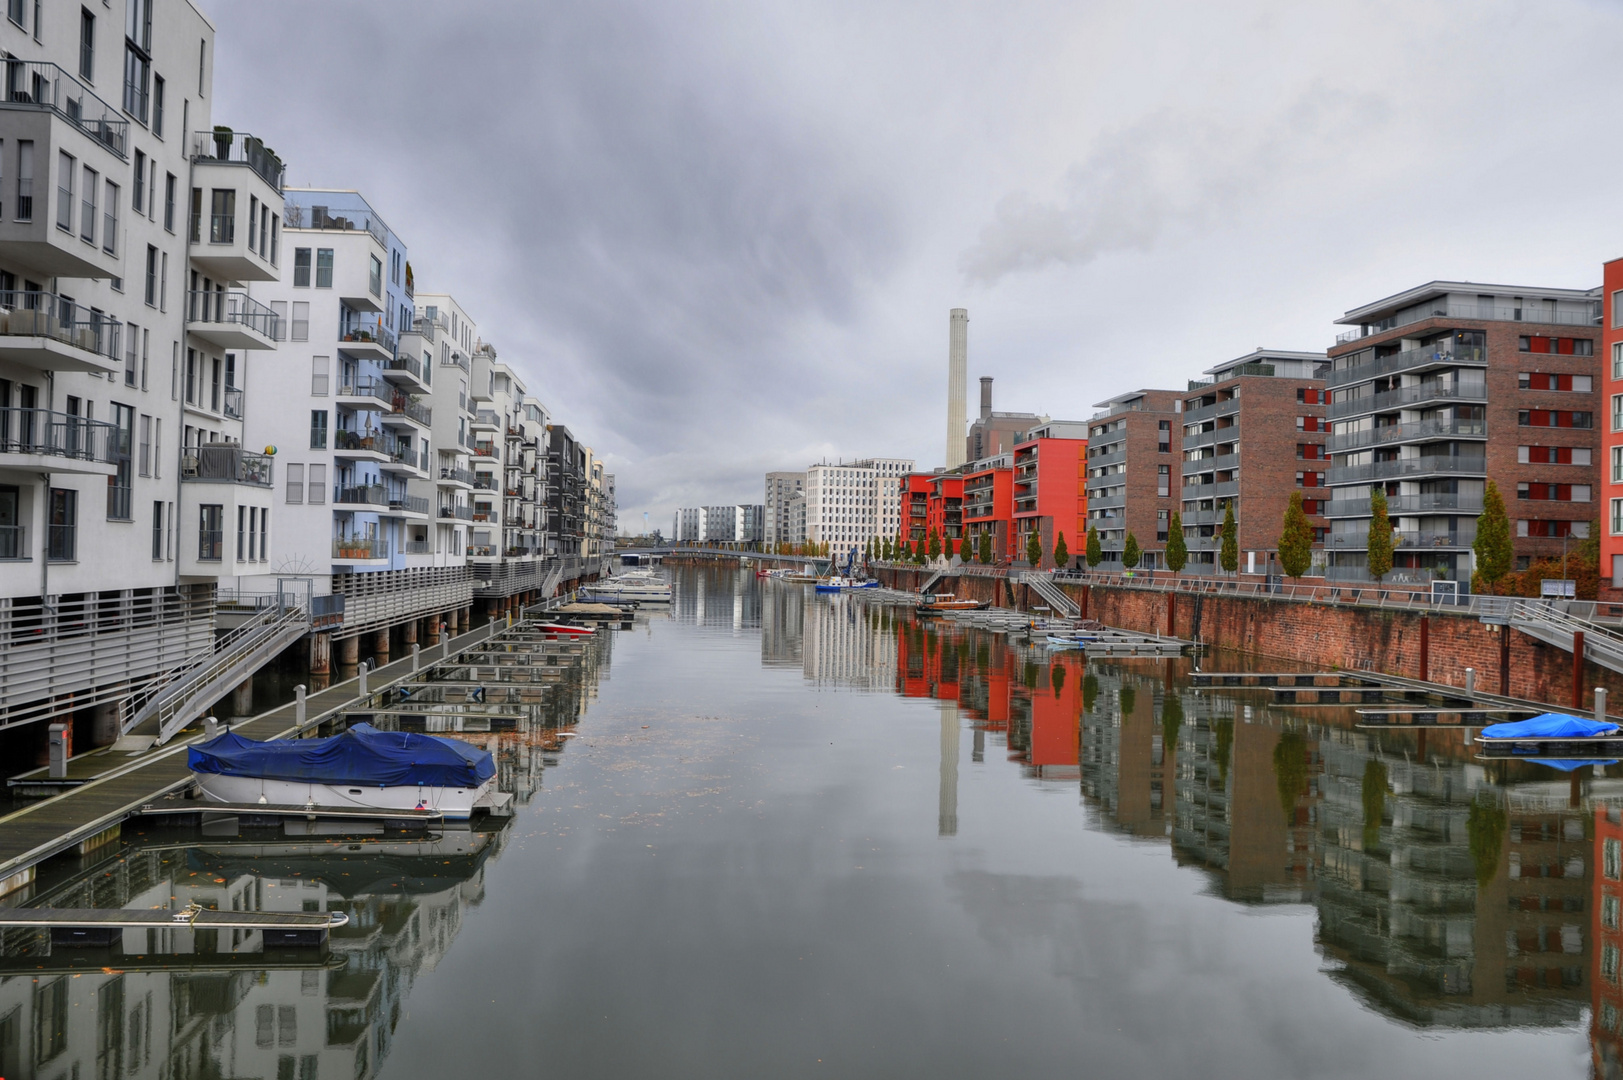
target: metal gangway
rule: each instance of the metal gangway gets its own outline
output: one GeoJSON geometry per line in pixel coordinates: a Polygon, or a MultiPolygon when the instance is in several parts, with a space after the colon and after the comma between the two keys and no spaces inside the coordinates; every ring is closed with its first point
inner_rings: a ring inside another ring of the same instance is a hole
{"type": "Polygon", "coordinates": [[[1028,571],[1020,574],[1017,578],[1017,583],[1028,585],[1047,601],[1053,611],[1067,618],[1078,618],[1081,614],[1081,607],[1054,582],[1050,574],[1040,572],[1028,571]]]}

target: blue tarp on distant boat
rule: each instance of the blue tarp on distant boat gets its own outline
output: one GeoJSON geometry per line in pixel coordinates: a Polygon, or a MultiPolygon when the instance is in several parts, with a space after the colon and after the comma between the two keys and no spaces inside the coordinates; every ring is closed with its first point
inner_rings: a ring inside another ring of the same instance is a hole
{"type": "Polygon", "coordinates": [[[1586,766],[1606,766],[1616,764],[1616,759],[1559,759],[1527,758],[1529,762],[1546,766],[1565,772],[1571,772],[1586,766]]]}
{"type": "Polygon", "coordinates": [[[191,771],[232,776],[328,784],[363,784],[381,786],[477,787],[496,773],[491,753],[453,739],[408,732],[385,732],[361,722],[338,735],[326,738],[256,741],[228,732],[187,751],[191,771]]]}
{"type": "Polygon", "coordinates": [[[1482,729],[1482,737],[1490,739],[1531,738],[1578,738],[1617,733],[1620,725],[1558,713],[1546,713],[1523,721],[1491,725],[1482,729]]]}

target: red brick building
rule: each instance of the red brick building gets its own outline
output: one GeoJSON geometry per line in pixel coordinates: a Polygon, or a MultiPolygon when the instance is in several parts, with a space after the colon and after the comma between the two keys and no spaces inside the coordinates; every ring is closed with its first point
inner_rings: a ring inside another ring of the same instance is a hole
{"type": "Polygon", "coordinates": [[[1601,539],[1601,572],[1604,596],[1613,599],[1623,598],[1623,257],[1605,263],[1603,269],[1603,305],[1601,363],[1604,420],[1601,429],[1601,462],[1597,472],[1604,494],[1600,504],[1604,517],[1601,539]]]}
{"type": "MultiPolygon", "coordinates": [[[[1183,392],[1168,390],[1138,390],[1096,404],[1104,411],[1094,416],[1088,426],[1086,517],[1090,527],[1097,529],[1106,558],[1097,569],[1119,571],[1127,533],[1132,531],[1143,553],[1141,568],[1164,567],[1164,549],[1181,475],[1181,451],[1173,435],[1182,431],[1183,392]]],[[[1084,548],[1079,544],[1074,551],[1080,556],[1084,548]]]]}
{"type": "Polygon", "coordinates": [[[1181,523],[1190,555],[1185,573],[1210,574],[1219,570],[1220,530],[1228,503],[1234,503],[1240,573],[1280,573],[1275,555],[1285,512],[1294,491],[1303,491],[1305,511],[1320,538],[1328,530],[1320,512],[1327,501],[1323,370],[1329,366],[1324,353],[1260,350],[1206,370],[1209,378],[1190,382],[1182,417],[1181,523]]]}
{"type": "Polygon", "coordinates": [[[1601,290],[1548,289],[1434,281],[1349,311],[1337,322],[1352,326],[1329,351],[1332,367],[1326,376],[1331,424],[1329,579],[1366,581],[1371,487],[1385,491],[1397,545],[1388,581],[1452,580],[1468,584],[1473,566],[1472,545],[1487,479],[1494,479],[1509,510],[1517,568],[1543,556],[1561,556],[1563,544],[1585,536],[1597,515],[1595,454],[1601,447],[1597,424],[1601,290]]]}

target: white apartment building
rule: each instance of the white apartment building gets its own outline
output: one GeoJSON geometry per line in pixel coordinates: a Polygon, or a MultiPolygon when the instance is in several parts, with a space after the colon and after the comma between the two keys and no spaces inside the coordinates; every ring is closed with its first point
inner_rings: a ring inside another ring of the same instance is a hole
{"type": "Polygon", "coordinates": [[[701,507],[691,507],[677,509],[673,525],[673,539],[678,542],[689,543],[703,542],[706,535],[706,509],[701,507]]]}
{"type": "Polygon", "coordinates": [[[781,542],[803,543],[804,537],[792,539],[790,500],[798,495],[803,497],[806,479],[806,472],[774,471],[765,474],[765,486],[763,540],[768,549],[781,542]]]}
{"type": "Polygon", "coordinates": [[[410,327],[402,330],[395,366],[422,373],[429,382],[429,399],[432,410],[430,446],[433,458],[425,464],[430,479],[413,484],[413,492],[431,500],[433,519],[424,553],[432,555],[435,566],[463,566],[466,562],[471,530],[473,482],[471,421],[473,417],[469,396],[471,369],[471,343],[476,340],[475,325],[460,304],[447,294],[417,294],[408,263],[406,289],[416,305],[410,327]]]}
{"type": "Polygon", "coordinates": [[[805,493],[806,541],[828,545],[832,554],[844,555],[853,550],[862,551],[871,539],[895,536],[899,529],[901,483],[914,466],[911,459],[868,458],[849,463],[819,463],[808,468],[805,493]]]}
{"type": "Polygon", "coordinates": [[[260,559],[270,507],[270,461],[238,449],[246,357],[275,348],[272,316],[248,300],[239,286],[277,277],[281,235],[281,161],[259,138],[215,126],[211,110],[214,29],[190,4],[111,0],[86,6],[11,2],[0,24],[0,46],[8,56],[0,115],[0,757],[28,766],[44,753],[46,720],[69,721],[82,743],[105,743],[118,735],[117,701],[145,680],[208,647],[213,637],[214,581],[236,556],[227,539],[238,508],[260,526],[242,558],[260,559]]]}

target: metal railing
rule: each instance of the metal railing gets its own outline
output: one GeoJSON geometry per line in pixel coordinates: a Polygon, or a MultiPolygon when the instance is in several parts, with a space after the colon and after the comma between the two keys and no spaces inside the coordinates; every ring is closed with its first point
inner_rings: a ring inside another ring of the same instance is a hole
{"type": "Polygon", "coordinates": [[[375,344],[393,355],[397,350],[397,339],[395,333],[379,323],[371,323],[364,326],[358,327],[343,334],[340,340],[339,349],[343,351],[343,344],[375,344]]]}
{"type": "Polygon", "coordinates": [[[475,414],[473,421],[476,425],[495,428],[502,428],[501,418],[492,410],[479,409],[475,414]]]}
{"type": "Polygon", "coordinates": [[[217,562],[222,560],[224,546],[222,529],[202,529],[198,530],[198,552],[197,557],[199,561],[217,562]]]}
{"type": "Polygon", "coordinates": [[[397,446],[388,451],[392,462],[414,468],[421,468],[426,467],[426,454],[420,456],[417,451],[405,446],[397,446]]]}
{"type": "Polygon", "coordinates": [[[121,159],[127,158],[129,124],[120,111],[107,103],[54,63],[8,59],[5,63],[4,95],[0,107],[47,109],[76,125],[90,137],[105,146],[121,159]]]}
{"type": "Polygon", "coordinates": [[[37,409],[3,408],[0,412],[0,453],[37,455],[108,464],[115,463],[121,447],[118,427],[110,422],[90,420],[70,414],[37,409]]]}
{"type": "Polygon", "coordinates": [[[280,194],[284,183],[285,168],[280,158],[259,139],[245,132],[236,132],[223,128],[217,128],[211,131],[196,131],[192,133],[191,156],[194,163],[213,161],[245,165],[280,194]]]}
{"type": "Polygon", "coordinates": [[[243,415],[244,393],[240,388],[227,387],[223,394],[223,416],[234,419],[241,419],[243,415]]]}
{"type": "Polygon", "coordinates": [[[1432,318],[1450,318],[1483,321],[1508,321],[1550,325],[1597,326],[1600,319],[1599,301],[1590,301],[1588,310],[1581,312],[1566,310],[1551,311],[1545,308],[1528,306],[1520,307],[1473,303],[1452,303],[1444,298],[1409,311],[1401,316],[1396,315],[1344,332],[1336,337],[1336,345],[1344,344],[1432,318]]]}
{"type": "Polygon", "coordinates": [[[1467,437],[1486,437],[1485,422],[1481,420],[1453,419],[1416,421],[1330,435],[1325,448],[1332,453],[1347,452],[1367,447],[1432,438],[1467,437]]]}
{"type": "Polygon", "coordinates": [[[340,428],[335,431],[334,449],[339,452],[354,451],[385,453],[389,440],[382,434],[364,435],[350,429],[340,428]]]}
{"type": "Polygon", "coordinates": [[[473,512],[471,506],[464,504],[440,505],[438,515],[441,519],[452,519],[466,521],[473,521],[473,512]]]}
{"type": "MultiPolygon", "coordinates": [[[[1483,508],[1481,496],[1452,493],[1422,493],[1410,495],[1387,496],[1388,515],[1428,513],[1432,512],[1456,512],[1462,514],[1479,515],[1483,508]]],[[[1324,512],[1325,517],[1368,517],[1372,512],[1369,498],[1359,499],[1332,499],[1327,502],[1324,512]]]]}
{"type": "Polygon", "coordinates": [[[432,542],[427,540],[409,540],[405,542],[404,549],[404,554],[433,554],[433,549],[432,542]]]}
{"type": "Polygon", "coordinates": [[[1325,386],[1331,388],[1366,381],[1380,376],[1427,367],[1442,365],[1485,365],[1487,361],[1485,348],[1478,346],[1454,346],[1451,337],[1445,345],[1408,350],[1373,359],[1348,367],[1334,368],[1325,374],[1325,386]]]}
{"type": "Polygon", "coordinates": [[[1449,385],[1434,381],[1418,385],[1352,399],[1342,399],[1339,395],[1327,408],[1327,418],[1334,420],[1362,414],[1415,406],[1426,402],[1487,401],[1486,385],[1449,385]]]}
{"type": "Polygon", "coordinates": [[[387,538],[379,537],[339,537],[332,540],[332,558],[339,560],[368,560],[385,559],[389,557],[389,544],[387,538]]]}
{"type": "Polygon", "coordinates": [[[26,539],[25,525],[7,525],[0,527],[0,560],[9,561],[28,559],[29,555],[26,539]]]}
{"type": "MultiPolygon", "coordinates": [[[[0,291],[0,337],[45,337],[104,357],[116,363],[120,361],[121,322],[111,317],[50,292],[27,290],[0,291]]],[[[4,342],[0,340],[0,354],[4,349],[4,342]]]]}
{"type": "Polygon", "coordinates": [[[1238,453],[1233,453],[1192,459],[1186,459],[1183,463],[1183,475],[1215,471],[1226,471],[1238,468],[1240,462],[1238,453]]]}
{"type": "MultiPolygon", "coordinates": [[[[1471,547],[1475,538],[1474,522],[1468,522],[1465,527],[1452,531],[1394,531],[1392,535],[1394,546],[1401,548],[1450,548],[1471,547]]],[[[1367,550],[1368,529],[1359,529],[1355,531],[1329,533],[1324,542],[1326,549],[1343,550],[1367,550]]]]}
{"type": "Polygon", "coordinates": [[[441,467],[439,471],[439,479],[467,484],[471,486],[475,483],[475,474],[470,470],[453,467],[441,467]]]}
{"type": "Polygon", "coordinates": [[[335,486],[333,503],[342,504],[387,506],[388,496],[383,484],[369,484],[350,486],[335,486]]]}
{"type": "Polygon", "coordinates": [[[380,378],[369,376],[364,376],[341,382],[337,391],[337,396],[344,397],[370,398],[391,405],[396,394],[393,386],[380,378]]]}
{"type": "Polygon", "coordinates": [[[401,494],[389,495],[388,504],[391,510],[427,515],[431,512],[431,501],[426,497],[401,494]]]}
{"type": "Polygon", "coordinates": [[[423,369],[420,362],[408,356],[397,356],[385,365],[386,369],[390,371],[406,372],[420,381],[423,381],[423,369]]]}
{"type": "Polygon", "coordinates": [[[1433,474],[1486,474],[1486,459],[1480,457],[1422,456],[1331,468],[1327,474],[1328,483],[1332,486],[1343,484],[1433,474]]]}
{"type": "Polygon", "coordinates": [[[272,341],[278,340],[282,333],[277,313],[269,307],[255,300],[245,292],[234,290],[189,290],[187,294],[187,311],[186,320],[188,324],[227,324],[245,327],[272,341]]]}
{"type": "Polygon", "coordinates": [[[387,249],[389,245],[386,231],[382,223],[368,216],[359,220],[347,216],[343,213],[334,214],[331,206],[305,206],[290,202],[284,207],[284,222],[287,227],[320,230],[367,232],[382,247],[387,249]]]}
{"type": "Polygon", "coordinates": [[[238,445],[199,445],[186,449],[181,455],[181,480],[188,482],[239,483],[268,488],[274,486],[274,459],[265,454],[245,450],[238,445]]]}
{"type": "Polygon", "coordinates": [[[397,394],[391,402],[391,415],[403,416],[423,426],[428,427],[432,425],[432,412],[431,408],[413,402],[397,394]]]}

